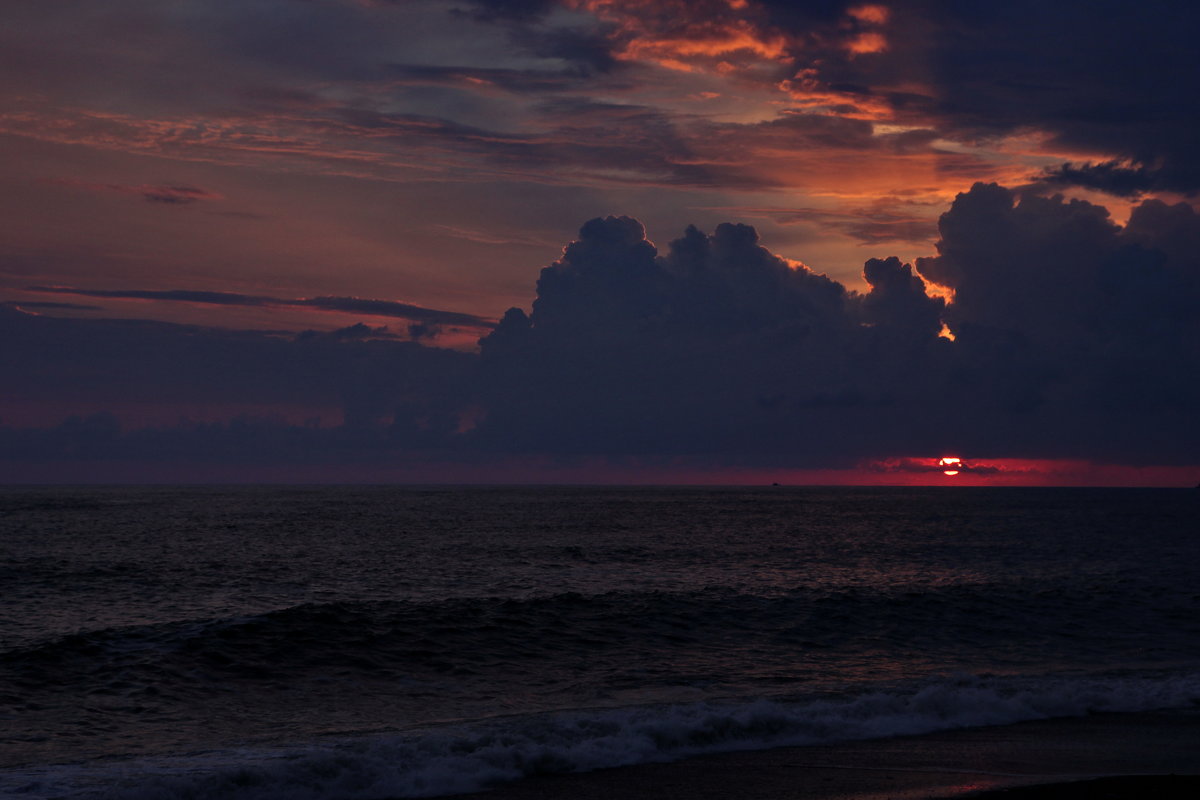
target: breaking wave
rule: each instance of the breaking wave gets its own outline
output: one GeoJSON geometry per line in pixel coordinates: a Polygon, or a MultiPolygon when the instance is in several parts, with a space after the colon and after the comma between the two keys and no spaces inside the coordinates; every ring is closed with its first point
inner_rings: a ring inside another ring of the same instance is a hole
{"type": "Polygon", "coordinates": [[[263,800],[285,796],[294,800],[377,800],[400,797],[431,797],[477,790],[539,774],[562,773],[669,760],[703,754],[898,736],[1101,712],[1128,712],[1192,706],[1200,703],[1200,674],[1145,676],[1006,678],[962,676],[930,680],[904,691],[873,691],[855,696],[647,706],[509,717],[411,732],[328,738],[305,746],[214,751],[190,756],[121,760],[9,770],[0,774],[0,789],[33,800],[64,798],[75,800],[263,800]]]}

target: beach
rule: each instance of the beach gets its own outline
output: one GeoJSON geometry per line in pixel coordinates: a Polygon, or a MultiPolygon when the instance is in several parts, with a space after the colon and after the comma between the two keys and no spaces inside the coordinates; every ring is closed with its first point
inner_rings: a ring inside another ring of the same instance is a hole
{"type": "Polygon", "coordinates": [[[496,800],[651,800],[714,800],[733,797],[751,800],[917,800],[958,797],[1019,800],[1094,798],[1189,798],[1200,796],[1200,710],[1126,714],[1105,714],[936,733],[926,735],[762,751],[716,754],[662,764],[648,764],[576,774],[539,776],[468,797],[496,800]]]}

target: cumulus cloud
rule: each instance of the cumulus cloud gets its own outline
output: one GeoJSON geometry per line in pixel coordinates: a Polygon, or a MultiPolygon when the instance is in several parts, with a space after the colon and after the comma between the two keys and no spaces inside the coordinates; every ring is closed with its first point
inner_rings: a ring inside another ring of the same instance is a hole
{"type": "Polygon", "coordinates": [[[588,222],[560,260],[543,270],[531,315],[513,308],[482,344],[489,414],[477,437],[495,446],[590,452],[781,455],[808,463],[948,450],[1007,457],[1080,457],[1147,462],[1193,459],[1197,441],[1188,420],[1200,402],[1200,335],[1196,321],[1198,220],[1192,208],[1148,201],[1122,229],[1100,206],[980,184],[960,196],[940,221],[939,256],[918,260],[917,269],[894,258],[868,260],[863,273],[871,291],[861,295],[764,249],[749,226],[721,224],[711,235],[692,228],[660,253],[634,219],[612,217],[588,222]],[[954,290],[952,303],[929,293],[926,280],[954,290]],[[955,340],[938,336],[944,322],[955,340]]]}
{"type": "Polygon", "coordinates": [[[996,449],[1003,436],[1029,451],[1100,458],[1193,459],[1197,443],[1191,418],[1200,400],[1200,327],[1190,310],[1196,308],[1200,251],[1195,248],[1200,220],[1190,206],[1148,201],[1135,209],[1126,228],[1113,224],[1104,208],[1080,201],[1025,195],[994,185],[978,185],[960,196],[940,221],[939,255],[916,263],[921,276],[954,289],[954,300],[944,312],[962,359],[955,378],[960,392],[974,395],[975,413],[957,407],[947,422],[971,430],[978,444],[996,449]]]}
{"type": "MultiPolygon", "coordinates": [[[[388,453],[438,451],[465,462],[524,454],[615,459],[684,457],[722,463],[832,467],[952,452],[973,459],[1068,458],[1139,464],[1193,464],[1200,439],[1193,417],[1200,400],[1200,218],[1191,207],[1152,200],[1138,205],[1123,228],[1095,204],[981,184],[960,195],[940,220],[938,254],[909,265],[894,257],[869,259],[862,273],[869,290],[861,294],[765,247],[752,226],[726,223],[708,232],[692,227],[660,248],[636,218],[614,216],[589,220],[557,259],[541,270],[530,310],[510,309],[480,344],[480,354],[454,353],[381,337],[367,325],[294,338],[128,322],[49,319],[0,308],[6,342],[4,373],[20,377],[9,392],[23,403],[67,393],[120,403],[132,398],[291,401],[338,404],[346,422],[338,434],[294,431],[295,424],[240,424],[213,429],[225,453],[240,453],[239,434],[260,443],[255,458],[285,457],[307,447],[309,459],[382,458],[388,453]],[[930,281],[952,290],[952,301],[930,292],[930,281]],[[954,340],[938,334],[948,324],[954,340]]],[[[113,452],[171,452],[181,459],[205,437],[194,431],[137,432],[80,415],[81,423],[42,431],[45,441],[109,442],[113,452]]]]}
{"type": "Polygon", "coordinates": [[[940,333],[945,306],[943,298],[929,296],[924,282],[914,274],[911,264],[903,264],[896,256],[885,259],[869,259],[864,266],[864,278],[872,289],[861,301],[863,319],[869,324],[878,326],[920,339],[940,333]]]}
{"type": "MultiPolygon", "coordinates": [[[[904,387],[876,381],[898,337],[888,334],[901,315],[879,313],[876,327],[859,324],[861,299],[834,281],[762,248],[753,227],[723,223],[710,235],[691,227],[661,255],[635,219],[612,217],[588,222],[560,260],[543,270],[532,314],[510,309],[495,332],[482,341],[487,416],[475,434],[481,444],[574,452],[639,453],[793,454],[798,460],[843,461],[859,453],[865,431],[836,431],[828,423],[846,413],[884,424],[904,387]]],[[[874,309],[891,309],[896,291],[889,283],[874,302],[874,309]]],[[[926,331],[923,346],[938,348],[937,329],[926,331]]]]}

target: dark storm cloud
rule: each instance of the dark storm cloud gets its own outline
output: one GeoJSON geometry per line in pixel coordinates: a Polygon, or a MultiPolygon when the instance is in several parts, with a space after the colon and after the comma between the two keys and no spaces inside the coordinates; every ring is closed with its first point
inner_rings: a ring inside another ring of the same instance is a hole
{"type": "Polygon", "coordinates": [[[1065,163],[1058,167],[1046,170],[1037,178],[1041,183],[1051,187],[1078,186],[1124,197],[1134,197],[1150,192],[1170,191],[1191,196],[1200,192],[1200,180],[1195,176],[1175,170],[1152,168],[1142,165],[1133,166],[1115,161],[1079,164],[1065,163]]]}
{"type": "Polygon", "coordinates": [[[998,457],[1088,458],[1143,463],[1188,463],[1200,442],[1191,419],[1200,402],[1200,327],[1193,312],[1200,300],[1200,220],[1190,207],[1150,201],[1137,208],[1125,229],[1112,223],[1104,209],[1079,201],[1019,195],[996,185],[979,185],[959,197],[940,222],[939,257],[919,260],[920,274],[956,290],[954,303],[930,296],[912,267],[894,258],[868,260],[863,273],[871,291],[861,296],[763,249],[748,226],[721,225],[710,236],[691,228],[662,254],[647,241],[638,222],[624,217],[593,220],[558,261],[542,271],[532,315],[513,308],[482,344],[489,415],[475,434],[481,446],[563,452],[737,454],[822,465],[904,453],[961,451],[998,457]],[[957,339],[938,337],[944,320],[957,339]]]}
{"type": "Polygon", "coordinates": [[[877,325],[901,335],[906,334],[918,339],[938,334],[941,329],[945,305],[943,299],[927,296],[925,283],[913,273],[911,265],[902,263],[896,256],[885,259],[871,259],[864,264],[864,277],[872,290],[862,299],[862,317],[867,324],[877,325]]]}
{"type": "MultiPolygon", "coordinates": [[[[863,57],[831,47],[817,52],[795,51],[797,68],[816,67],[820,85],[829,91],[864,86],[889,103],[900,119],[933,126],[944,137],[971,142],[1035,129],[1049,136],[1048,146],[1098,156],[1053,172],[1053,180],[1124,194],[1159,189],[1193,192],[1200,188],[1200,156],[1192,129],[1200,115],[1200,52],[1194,41],[1200,18],[1200,7],[1163,0],[1147,2],[1053,3],[1025,0],[1002,4],[966,3],[937,0],[888,3],[889,21],[880,29],[886,38],[886,50],[863,57]],[[893,88],[905,80],[922,87],[919,92],[893,88]]],[[[797,21],[793,27],[800,36],[804,26],[797,21]]]]}
{"type": "Polygon", "coordinates": [[[863,295],[766,249],[749,225],[721,224],[710,233],[691,227],[660,250],[635,218],[609,217],[588,221],[558,259],[540,271],[531,312],[511,308],[473,356],[388,340],[366,325],[297,337],[213,331],[152,323],[51,319],[0,308],[6,375],[18,376],[9,392],[20,403],[72,394],[118,407],[134,400],[338,404],[348,422],[334,432],[273,421],[142,430],[83,415],[64,427],[3,433],[14,452],[152,454],[156,457],[340,460],[433,449],[463,461],[507,455],[694,457],[721,463],[826,466],[954,451],[970,458],[1068,458],[1143,464],[1193,463],[1200,440],[1193,418],[1200,396],[1200,217],[1188,206],[1144,201],[1121,228],[1098,206],[980,184],[959,196],[940,220],[938,255],[911,266],[895,258],[870,259],[863,270],[869,290],[863,295]],[[954,289],[953,302],[931,296],[920,276],[954,289]],[[956,338],[938,336],[944,322],[956,338]]]}
{"type": "Polygon", "coordinates": [[[286,299],[226,292],[186,290],[90,290],[70,287],[48,286],[29,286],[25,291],[117,299],[129,299],[249,307],[300,307],[381,317],[393,317],[434,324],[459,325],[477,328],[489,328],[494,324],[491,320],[459,312],[437,310],[394,301],[351,297],[324,296],[311,298],[286,299]]]}
{"type": "MultiPolygon", "coordinates": [[[[725,2],[602,4],[598,13],[612,24],[607,30],[613,53],[708,70],[750,66],[741,56],[753,51],[759,58],[755,69],[738,72],[741,80],[790,86],[806,126],[813,111],[821,111],[839,125],[825,145],[844,147],[870,143],[871,121],[896,121],[922,130],[897,134],[896,145],[923,150],[938,136],[968,144],[989,143],[1010,135],[1038,132],[1047,151],[1078,154],[1078,160],[1048,173],[1047,180],[1125,194],[1162,190],[1193,193],[1200,187],[1200,156],[1194,144],[1193,126],[1200,117],[1200,51],[1193,42],[1200,9],[1166,0],[1140,4],[1113,1],[1085,5],[1024,0],[1002,5],[930,0],[908,0],[877,4],[850,2],[793,3],[757,0],[736,7],[725,2]]],[[[808,132],[810,142],[822,144],[817,131],[808,132]]]]}
{"type": "Polygon", "coordinates": [[[1003,436],[1023,443],[1027,451],[1071,453],[1100,458],[1187,460],[1194,457],[1198,443],[1192,418],[1200,399],[1200,328],[1193,310],[1200,301],[1200,251],[1196,247],[1200,219],[1190,207],[1149,201],[1136,208],[1125,229],[1113,224],[1105,209],[1077,200],[1023,196],[994,185],[979,185],[959,197],[940,222],[939,256],[917,261],[921,275],[955,289],[955,298],[944,313],[964,360],[955,378],[960,394],[975,397],[973,410],[957,406],[947,412],[946,425],[994,449],[1003,436]]]}
{"type": "MultiPolygon", "coordinates": [[[[829,419],[851,412],[892,422],[895,399],[878,391],[866,374],[846,371],[845,352],[854,348],[901,353],[887,319],[872,329],[858,325],[859,301],[839,284],[771,253],[760,245],[753,227],[723,224],[709,236],[692,227],[661,256],[634,219],[609,217],[588,222],[560,260],[542,271],[531,315],[512,309],[482,345],[488,415],[475,434],[481,446],[565,452],[792,455],[825,463],[857,456],[857,445],[839,453],[829,419]]],[[[916,347],[938,347],[935,334],[916,347]]]]}
{"type": "MultiPolygon", "coordinates": [[[[601,32],[621,59],[642,58],[706,69],[737,67],[740,52],[757,52],[759,70],[740,73],[742,81],[786,82],[803,112],[764,123],[728,126],[731,140],[766,143],[794,136],[798,147],[924,152],[939,136],[971,145],[1037,131],[1047,150],[1080,155],[1079,159],[1045,175],[1047,182],[1076,185],[1127,195],[1151,191],[1195,192],[1200,186],[1200,156],[1194,144],[1193,123],[1200,118],[1200,51],[1193,43],[1200,10],[1173,2],[1070,4],[1022,0],[1005,6],[925,0],[878,4],[832,2],[796,4],[762,0],[736,7],[723,3],[662,2],[600,5],[597,12],[610,26],[601,32]],[[872,121],[888,115],[919,130],[876,137],[872,121]]],[[[966,159],[956,164],[967,180],[986,173],[979,162],[966,159]]],[[[955,162],[949,158],[938,167],[943,177],[951,177],[955,162]]]]}

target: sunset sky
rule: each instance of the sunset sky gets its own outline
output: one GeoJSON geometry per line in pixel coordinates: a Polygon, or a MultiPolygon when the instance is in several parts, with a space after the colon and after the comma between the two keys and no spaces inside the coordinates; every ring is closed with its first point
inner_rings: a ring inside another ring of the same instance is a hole
{"type": "Polygon", "coordinates": [[[1200,279],[1199,10],[1179,2],[786,2],[782,0],[104,0],[9,0],[0,14],[0,479],[8,481],[176,480],[896,483],[1194,485],[1200,476],[1200,279]],[[960,475],[945,476],[936,461],[947,454],[965,459],[960,475]]]}

